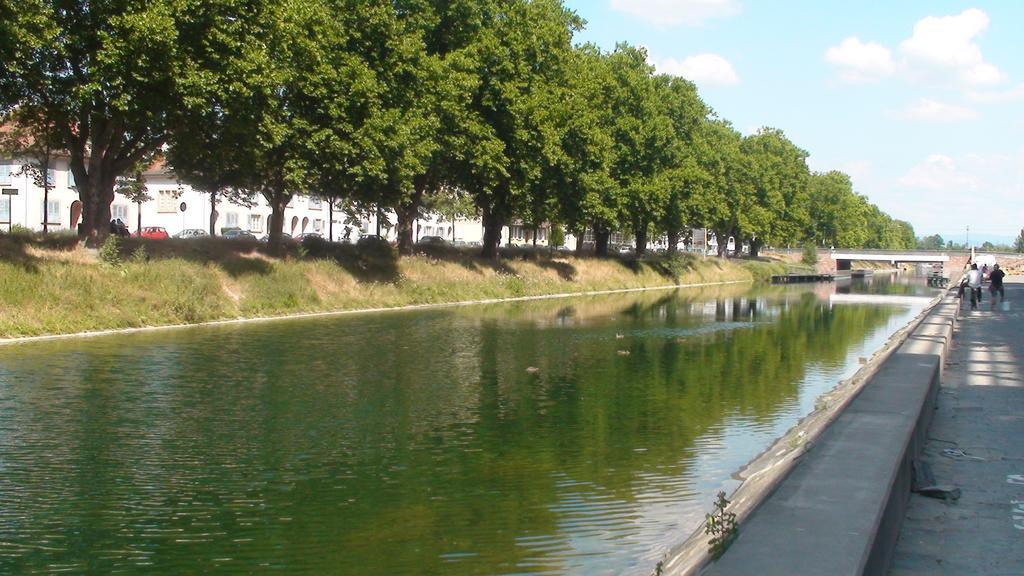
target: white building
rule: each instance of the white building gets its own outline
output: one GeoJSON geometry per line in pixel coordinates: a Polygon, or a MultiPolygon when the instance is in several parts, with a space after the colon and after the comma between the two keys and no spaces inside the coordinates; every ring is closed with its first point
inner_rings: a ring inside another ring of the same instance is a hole
{"type": "Polygon", "coordinates": [[[0,229],[8,231],[12,225],[18,225],[35,230],[42,230],[44,209],[47,213],[48,229],[53,230],[71,230],[76,225],[81,213],[77,192],[74,188],[73,178],[69,179],[69,173],[66,159],[57,159],[48,171],[48,178],[51,188],[45,207],[43,189],[35,185],[31,176],[22,169],[24,163],[0,157],[0,229]]]}
{"type": "MultiPolygon", "coordinates": [[[[111,218],[122,220],[134,234],[140,227],[162,226],[172,236],[186,229],[209,230],[211,209],[210,195],[178,182],[171,171],[158,162],[143,173],[151,200],[138,204],[116,194],[111,206],[111,218]]],[[[344,212],[315,197],[299,195],[286,207],[284,232],[296,236],[303,233],[316,232],[335,241],[356,241],[360,236],[378,234],[376,215],[372,214],[349,222],[344,212]]],[[[25,160],[0,157],[0,230],[6,231],[16,225],[39,231],[43,229],[43,190],[22,170],[25,160]]],[[[81,204],[66,157],[56,157],[48,173],[52,184],[46,205],[48,231],[75,231],[81,219],[81,204]]],[[[230,227],[248,230],[258,237],[266,235],[271,208],[261,196],[255,195],[252,206],[243,206],[219,200],[216,207],[215,230],[217,234],[230,227]]],[[[418,219],[414,226],[414,239],[426,236],[440,236],[451,242],[472,244],[483,242],[483,226],[479,219],[444,220],[439,215],[418,219]]],[[[546,225],[534,229],[516,221],[503,229],[500,245],[547,246],[551,229],[546,225]]],[[[388,210],[383,215],[379,234],[389,240],[397,239],[396,215],[388,210]]],[[[566,233],[565,246],[575,247],[575,237],[566,233]]],[[[626,240],[617,234],[615,238],[619,243],[626,240]]]]}
{"type": "MultiPolygon", "coordinates": [[[[209,230],[212,207],[210,195],[178,182],[170,171],[158,163],[143,173],[150,200],[139,205],[116,193],[111,206],[111,218],[123,221],[132,232],[137,232],[140,222],[142,227],[158,226],[165,228],[171,236],[187,229],[209,230]]],[[[43,191],[23,169],[24,159],[0,158],[0,230],[8,231],[13,225],[39,231],[43,229],[43,191]]],[[[344,213],[336,209],[332,211],[327,202],[315,197],[296,196],[286,208],[284,231],[294,236],[306,232],[316,232],[328,237],[333,219],[333,240],[342,240],[348,225],[350,238],[354,240],[363,234],[373,234],[377,230],[374,216],[356,222],[346,222],[344,213]]],[[[81,205],[67,159],[58,157],[51,162],[52,167],[48,172],[51,186],[46,204],[48,212],[47,227],[49,231],[76,231],[81,218],[81,205]]],[[[225,228],[239,228],[249,230],[258,236],[266,235],[271,208],[261,196],[255,195],[251,208],[218,200],[215,230],[218,234],[225,228]]],[[[393,213],[388,223],[382,222],[382,235],[395,238],[393,213]]]]}

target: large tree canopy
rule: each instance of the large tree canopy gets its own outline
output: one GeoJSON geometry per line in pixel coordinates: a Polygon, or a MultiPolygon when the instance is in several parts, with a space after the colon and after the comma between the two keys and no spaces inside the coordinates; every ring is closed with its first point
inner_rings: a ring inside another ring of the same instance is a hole
{"type": "Polygon", "coordinates": [[[807,152],[797,147],[779,129],[765,128],[745,138],[741,148],[749,159],[752,175],[753,191],[757,200],[756,205],[747,208],[751,213],[748,226],[743,232],[750,242],[752,255],[756,255],[759,247],[766,244],[795,244],[801,240],[808,221],[807,206],[807,191],[809,171],[806,165],[807,152]]]}
{"type": "Polygon", "coordinates": [[[164,154],[178,177],[218,199],[245,202],[262,195],[271,208],[270,237],[280,239],[286,207],[296,194],[313,194],[358,213],[395,211],[402,254],[412,251],[414,221],[432,206],[452,205],[465,214],[470,200],[484,222],[484,254],[494,257],[505,225],[564,226],[582,238],[592,228],[597,253],[606,253],[612,230],[631,232],[641,255],[651,235],[666,238],[673,249],[689,227],[709,227],[722,241],[731,236],[757,250],[764,244],[793,245],[809,240],[821,245],[902,247],[916,242],[909,224],[891,218],[854,191],[848,176],[835,172],[811,175],[805,163],[808,154],[775,128],[744,137],[703,103],[691,81],[669,75],[656,75],[644,50],[623,43],[610,52],[572,42],[583,21],[559,0],[150,0],[135,3],[122,0],[0,0],[0,114],[32,136],[33,144],[67,156],[83,205],[83,233],[105,232],[117,179],[164,154]]]}
{"type": "Polygon", "coordinates": [[[550,123],[552,116],[547,109],[555,103],[555,96],[571,65],[573,33],[582,26],[582,21],[558,0],[506,0],[494,3],[495,11],[485,15],[485,25],[473,47],[479,85],[473,96],[470,113],[482,119],[485,132],[479,140],[500,143],[500,150],[490,146],[476,154],[464,181],[482,214],[484,229],[484,256],[495,257],[502,227],[530,206],[529,192],[535,191],[557,137],[557,130],[550,123]]]}
{"type": "Polygon", "coordinates": [[[229,187],[263,195],[272,210],[268,228],[271,242],[278,242],[282,234],[284,209],[296,194],[317,190],[326,182],[356,188],[379,177],[384,168],[382,148],[392,126],[380,119],[383,87],[369,60],[375,50],[388,50],[396,32],[389,8],[355,7],[345,0],[333,4],[317,0],[273,0],[249,5],[245,18],[226,18],[231,31],[217,37],[211,49],[219,55],[217,69],[207,73],[223,82],[198,89],[176,130],[170,151],[171,164],[183,180],[213,189],[229,187]]]}
{"type": "Polygon", "coordinates": [[[168,138],[184,100],[187,87],[201,81],[197,76],[207,38],[216,31],[217,21],[208,4],[183,0],[156,0],[140,3],[121,0],[81,1],[4,0],[0,38],[0,112],[24,124],[32,124],[39,137],[53,138],[70,157],[70,166],[83,206],[83,232],[87,235],[107,230],[116,179],[159,150],[168,138]]]}

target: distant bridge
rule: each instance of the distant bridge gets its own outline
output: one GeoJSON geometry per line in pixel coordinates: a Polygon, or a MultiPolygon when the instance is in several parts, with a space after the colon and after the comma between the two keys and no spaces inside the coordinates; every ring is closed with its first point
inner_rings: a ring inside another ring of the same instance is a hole
{"type": "Polygon", "coordinates": [[[866,261],[887,262],[894,265],[901,263],[935,263],[944,265],[951,260],[947,252],[920,250],[905,250],[901,251],[858,249],[849,251],[843,250],[834,250],[829,253],[829,258],[834,261],[836,270],[850,270],[852,261],[866,261]]]}
{"type": "MultiPolygon", "coordinates": [[[[896,250],[874,249],[818,249],[817,272],[824,273],[852,269],[852,261],[863,261],[886,262],[894,265],[904,263],[941,264],[946,276],[961,273],[972,256],[971,250],[896,250]]],[[[976,257],[987,256],[993,257],[1002,268],[1010,268],[1016,270],[1024,270],[1024,254],[981,250],[976,248],[975,253],[976,257]]],[[[775,253],[794,255],[803,253],[794,249],[773,249],[775,253]]]]}

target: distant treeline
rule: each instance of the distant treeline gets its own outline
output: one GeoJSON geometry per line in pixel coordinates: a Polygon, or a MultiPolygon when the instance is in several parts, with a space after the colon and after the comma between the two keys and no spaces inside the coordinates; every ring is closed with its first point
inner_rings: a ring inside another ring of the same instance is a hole
{"type": "MultiPolygon", "coordinates": [[[[946,242],[941,235],[936,234],[934,235],[918,238],[917,242],[918,248],[930,250],[966,250],[970,248],[967,242],[967,238],[962,244],[951,240],[946,242]]],[[[1024,228],[1012,244],[995,244],[989,241],[985,241],[979,245],[975,243],[971,246],[990,252],[1024,252],[1024,228]]]]}

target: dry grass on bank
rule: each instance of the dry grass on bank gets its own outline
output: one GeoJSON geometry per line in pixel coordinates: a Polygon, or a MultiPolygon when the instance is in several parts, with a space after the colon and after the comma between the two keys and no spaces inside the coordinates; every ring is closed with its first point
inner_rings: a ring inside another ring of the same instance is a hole
{"type": "Polygon", "coordinates": [[[746,281],[785,271],[785,264],[758,262],[738,263],[685,256],[674,259],[633,260],[581,258],[546,251],[510,250],[496,261],[484,260],[469,252],[442,248],[400,259],[388,248],[368,250],[349,245],[320,243],[289,247],[280,255],[268,254],[266,245],[212,239],[156,241],[125,239],[120,248],[120,264],[101,263],[96,250],[78,247],[71,239],[38,241],[0,236],[0,337],[28,336],[266,316],[490,299],[728,281],[746,281]]]}

